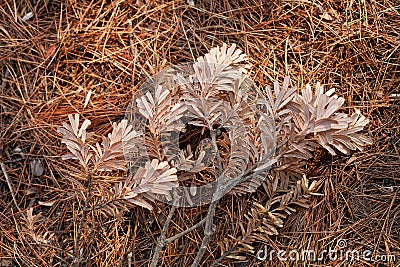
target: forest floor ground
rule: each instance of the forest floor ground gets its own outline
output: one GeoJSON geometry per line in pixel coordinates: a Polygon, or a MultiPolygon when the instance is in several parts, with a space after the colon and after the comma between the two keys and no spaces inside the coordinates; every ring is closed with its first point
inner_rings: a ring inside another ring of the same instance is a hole
{"type": "MultiPolygon", "coordinates": [[[[335,88],[337,93],[345,98],[345,112],[356,107],[371,120],[365,131],[375,143],[361,152],[334,157],[319,151],[308,164],[307,179],[321,181],[320,196],[313,196],[309,208],[299,208],[288,217],[278,235],[264,237],[268,247],[283,251],[322,250],[332,247],[341,239],[347,248],[359,251],[371,251],[373,256],[396,255],[395,262],[385,262],[382,257],[356,260],[353,266],[399,266],[400,256],[400,1],[308,1],[304,0],[272,1],[245,0],[193,1],[92,1],[2,0],[0,4],[0,140],[1,158],[15,195],[14,203],[4,172],[0,172],[0,266],[66,266],[70,264],[79,215],[83,204],[71,195],[74,176],[71,169],[73,162],[60,160],[65,151],[56,130],[67,118],[67,114],[78,113],[92,121],[91,127],[99,134],[108,133],[112,122],[122,119],[134,92],[148,77],[173,64],[192,61],[222,43],[236,43],[249,57],[252,64],[250,76],[261,89],[290,75],[293,85],[303,88],[308,83],[314,86],[318,80],[327,88],[335,88]],[[48,239],[47,243],[34,240],[32,232],[48,239]],[[33,160],[40,160],[43,171],[32,168],[33,160]],[[31,207],[35,216],[30,222],[28,212],[31,207]]],[[[86,266],[147,266],[163,224],[170,208],[162,203],[156,203],[153,211],[136,208],[122,214],[99,219],[90,214],[82,235],[89,254],[86,266]]],[[[257,192],[241,197],[226,196],[218,206],[215,221],[217,228],[204,258],[204,266],[208,266],[234,244],[241,233],[240,226],[254,201],[261,204],[267,200],[261,186],[257,192]]],[[[255,253],[264,247],[264,243],[255,243],[255,252],[241,252],[223,260],[223,266],[349,266],[347,257],[310,262],[294,261],[259,261],[255,253]]],[[[161,255],[160,266],[189,266],[200,244],[203,229],[199,228],[168,246],[161,255]]],[[[207,212],[207,207],[179,208],[166,235],[171,236],[201,220],[207,212]]]]}

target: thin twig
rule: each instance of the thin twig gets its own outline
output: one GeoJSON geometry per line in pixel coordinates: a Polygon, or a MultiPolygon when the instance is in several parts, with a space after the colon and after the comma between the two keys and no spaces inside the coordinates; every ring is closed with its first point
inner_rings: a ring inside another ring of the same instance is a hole
{"type": "Polygon", "coordinates": [[[128,255],[128,267],[131,267],[132,265],[132,257],[133,255],[131,251],[128,255]]]}
{"type": "MultiPolygon", "coordinates": [[[[217,188],[213,194],[213,201],[210,205],[208,211],[206,219],[206,223],[203,240],[199,250],[194,261],[190,267],[196,267],[200,265],[201,260],[210,241],[211,237],[215,230],[215,226],[213,224],[213,219],[215,214],[215,210],[218,203],[218,199],[225,194],[231,190],[234,186],[240,182],[244,182],[252,178],[254,171],[259,165],[256,164],[250,168],[244,173],[238,176],[231,180],[230,184],[225,184],[221,186],[217,186],[217,188]]],[[[211,137],[213,146],[217,153],[217,161],[219,158],[219,153],[216,141],[216,135],[215,130],[210,132],[211,137]]],[[[270,159],[273,154],[272,150],[261,162],[260,160],[260,165],[264,162],[270,159]]],[[[218,163],[218,169],[219,173],[218,175],[222,173],[222,165],[220,161],[218,163]]]]}
{"type": "MultiPolygon", "coordinates": [[[[215,232],[215,227],[213,223],[216,207],[219,201],[218,200],[219,198],[215,199],[214,197],[220,195],[221,187],[217,185],[217,187],[213,194],[212,202],[209,207],[206,218],[206,223],[204,231],[204,236],[201,245],[193,262],[191,267],[198,267],[203,257],[207,247],[211,239],[212,234],[215,232]]],[[[218,171],[217,176],[222,175],[222,164],[221,160],[216,139],[216,130],[210,127],[211,140],[216,156],[218,164],[218,171]]]]}
{"type": "Polygon", "coordinates": [[[86,196],[85,202],[80,221],[78,228],[77,235],[74,246],[74,260],[73,265],[75,266],[79,266],[79,264],[81,261],[81,259],[79,253],[79,243],[82,231],[82,227],[85,219],[86,217],[90,194],[91,190],[91,185],[92,175],[89,171],[88,176],[88,182],[86,196]]]}
{"type": "Polygon", "coordinates": [[[189,228],[169,238],[166,238],[166,232],[169,226],[172,216],[175,211],[177,205],[173,205],[170,211],[167,219],[165,224],[164,225],[161,235],[157,241],[157,246],[153,255],[152,261],[150,267],[157,266],[158,261],[161,251],[167,244],[171,243],[177,239],[196,229],[206,222],[206,218],[205,218],[196,224],[189,228]]]}
{"type": "Polygon", "coordinates": [[[214,150],[216,154],[217,163],[218,165],[218,174],[219,176],[222,172],[223,166],[222,168],[222,163],[218,147],[216,137],[216,130],[213,129],[211,125],[210,127],[210,133],[212,145],[214,150]]]}
{"type": "Polygon", "coordinates": [[[206,249],[210,241],[211,237],[215,230],[215,228],[213,224],[213,220],[215,213],[216,207],[219,201],[217,200],[213,202],[212,202],[209,207],[206,219],[206,223],[204,232],[204,236],[202,242],[202,243],[197,253],[196,257],[191,266],[192,267],[198,267],[204,255],[206,249]]]}
{"type": "MultiPolygon", "coordinates": [[[[157,241],[157,245],[154,252],[150,266],[151,267],[156,267],[158,263],[159,258],[161,251],[164,247],[166,244],[166,233],[168,229],[172,218],[175,212],[176,208],[176,203],[175,203],[174,203],[171,208],[167,218],[164,225],[160,236],[157,241]]],[[[177,202],[178,197],[175,201],[176,202],[177,202]]]]}
{"type": "Polygon", "coordinates": [[[2,171],[3,172],[9,188],[13,201],[19,212],[20,211],[21,213],[21,210],[18,205],[16,199],[14,192],[14,190],[10,179],[6,170],[5,164],[2,162],[0,162],[1,167],[2,171]]]}
{"type": "MultiPolygon", "coordinates": [[[[2,142],[0,139],[0,163],[2,172],[3,172],[9,188],[13,201],[19,212],[20,211],[21,213],[21,210],[18,205],[16,199],[11,181],[6,170],[5,164],[3,162],[3,149],[2,142]]],[[[7,86],[8,82],[8,77],[10,76],[10,72],[8,68],[7,67],[4,77],[2,77],[1,89],[1,93],[2,95],[4,94],[4,90],[7,86]]],[[[1,115],[0,120],[2,123],[2,116],[3,112],[0,112],[1,115]]],[[[4,108],[1,105],[0,109],[4,108]]],[[[3,126],[1,125],[0,125],[1,128],[3,126]]]]}

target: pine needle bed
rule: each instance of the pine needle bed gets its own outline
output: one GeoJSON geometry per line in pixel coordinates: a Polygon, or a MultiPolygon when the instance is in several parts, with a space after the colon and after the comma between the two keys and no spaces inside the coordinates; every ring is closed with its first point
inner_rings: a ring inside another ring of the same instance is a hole
{"type": "MultiPolygon", "coordinates": [[[[265,235],[265,243],[276,250],[322,250],[336,245],[339,239],[346,240],[348,248],[362,251],[369,250],[379,255],[388,254],[397,255],[397,262],[389,263],[358,261],[359,266],[396,265],[400,259],[399,175],[400,171],[400,126],[399,115],[400,89],[399,44],[400,5],[395,1],[370,2],[258,1],[194,1],[194,6],[185,1],[89,1],[27,1],[3,1],[0,5],[0,109],[0,138],[1,160],[8,177],[0,175],[0,266],[67,266],[71,264],[84,197],[78,202],[74,195],[78,190],[70,185],[87,182],[74,174],[75,162],[60,160],[64,152],[57,129],[71,114],[78,113],[91,121],[96,133],[110,133],[113,123],[122,119],[132,96],[145,80],[170,65],[192,61],[222,43],[236,44],[247,54],[252,65],[249,75],[261,89],[289,75],[294,85],[304,88],[307,83],[314,85],[319,81],[345,98],[345,114],[356,107],[371,120],[366,130],[375,143],[363,151],[346,156],[333,157],[324,151],[317,151],[307,163],[307,177],[318,182],[321,196],[313,196],[309,208],[299,208],[288,217],[278,235],[265,235]],[[40,160],[44,173],[31,166],[33,160],[40,160]],[[15,196],[11,195],[7,181],[11,181],[15,196]],[[42,234],[33,239],[32,232],[42,234]]],[[[87,215],[81,242],[85,248],[86,266],[147,266],[170,210],[168,205],[155,202],[152,212],[135,206],[121,216],[96,217],[92,214],[87,215]]],[[[255,205],[265,205],[269,199],[261,186],[255,193],[239,197],[227,196],[218,203],[214,222],[217,227],[203,259],[204,266],[209,266],[222,255],[221,263],[230,266],[291,266],[308,264],[303,262],[259,261],[256,254],[265,245],[255,242],[252,249],[238,246],[242,225],[248,223],[246,216],[255,205]]],[[[166,246],[160,256],[159,266],[190,266],[202,239],[203,231],[201,227],[166,246]]],[[[166,235],[172,236],[198,223],[207,213],[207,207],[177,209],[166,235]]],[[[313,263],[317,266],[348,266],[346,259],[326,260],[313,263]]],[[[117,182],[110,173],[103,179],[111,184],[117,182]]]]}

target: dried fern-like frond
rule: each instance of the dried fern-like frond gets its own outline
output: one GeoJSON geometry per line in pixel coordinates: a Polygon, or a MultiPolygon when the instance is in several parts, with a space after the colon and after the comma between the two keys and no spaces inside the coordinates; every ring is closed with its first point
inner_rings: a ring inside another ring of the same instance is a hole
{"type": "MultiPolygon", "coordinates": [[[[273,90],[268,86],[265,91],[266,95],[266,99],[259,99],[258,103],[264,106],[274,117],[277,137],[277,143],[279,147],[276,157],[276,165],[272,171],[272,175],[276,176],[282,185],[288,185],[291,180],[295,181],[301,178],[305,167],[305,160],[309,159],[313,156],[313,152],[320,146],[329,151],[332,155],[336,155],[334,148],[346,154],[353,150],[360,150],[366,145],[372,142],[360,133],[369,121],[357,111],[351,115],[338,112],[344,103],[344,99],[335,95],[333,88],[325,93],[320,83],[318,82],[314,92],[309,84],[298,94],[295,88],[289,86],[290,80],[286,77],[281,88],[275,81],[273,90]]],[[[253,179],[237,189],[242,192],[256,188],[263,179],[253,179]]],[[[263,116],[260,116],[259,124],[262,120],[263,116]]],[[[261,170],[262,166],[256,169],[261,170]]]]}
{"type": "MultiPolygon", "coordinates": [[[[232,255],[243,255],[243,252],[250,255],[254,255],[255,249],[254,244],[258,242],[265,244],[269,244],[270,241],[267,236],[279,234],[279,228],[283,227],[285,219],[291,214],[296,211],[297,207],[309,208],[309,197],[317,187],[315,182],[310,184],[307,178],[303,177],[301,180],[293,182],[291,184],[286,192],[278,193],[276,189],[271,189],[274,195],[264,204],[253,202],[253,205],[245,216],[247,222],[241,224],[241,236],[238,236],[234,242],[233,247],[229,248],[232,252],[232,255]]],[[[223,249],[228,250],[228,246],[223,249]]]]}
{"type": "Polygon", "coordinates": [[[113,123],[113,129],[111,133],[109,133],[107,137],[103,137],[102,144],[96,143],[94,162],[94,170],[101,171],[110,171],[118,169],[125,169],[125,161],[123,158],[124,152],[128,153],[134,151],[138,143],[137,139],[141,134],[137,132],[132,129],[132,125],[128,125],[128,120],[123,120],[119,123],[113,123]]]}
{"type": "Polygon", "coordinates": [[[214,97],[221,91],[235,91],[234,88],[238,88],[237,83],[243,78],[243,74],[246,74],[248,69],[250,68],[250,65],[246,63],[247,59],[247,55],[245,54],[233,44],[228,48],[227,44],[223,43],[222,47],[216,47],[212,49],[208,53],[201,57],[199,57],[193,65],[194,73],[188,82],[196,82],[200,84],[198,89],[190,93],[194,93],[198,96],[201,96],[205,98],[214,97]]]}
{"type": "Polygon", "coordinates": [[[169,196],[172,190],[178,186],[177,172],[176,168],[171,168],[167,162],[159,162],[156,158],[150,162],[146,163],[145,167],[141,167],[136,171],[135,175],[130,174],[123,182],[116,183],[114,190],[101,187],[101,186],[96,187],[93,198],[94,202],[92,208],[93,210],[97,210],[106,215],[115,215],[135,206],[140,206],[152,211],[153,207],[149,200],[153,201],[155,199],[160,196],[169,196]]]}
{"type": "Polygon", "coordinates": [[[151,205],[145,200],[148,199],[153,200],[158,195],[170,196],[172,189],[178,186],[178,181],[176,173],[178,169],[174,168],[170,168],[168,162],[160,162],[154,158],[151,162],[147,162],[144,168],[140,167],[137,171],[134,176],[129,176],[122,187],[122,198],[131,203],[150,209],[152,209],[151,205]]]}
{"type": "Polygon", "coordinates": [[[170,94],[170,90],[159,85],[154,92],[154,96],[148,91],[142,96],[135,100],[140,113],[146,118],[148,119],[148,128],[152,134],[157,135],[164,131],[180,130],[184,126],[179,123],[179,119],[182,117],[186,107],[178,102],[174,103],[172,98],[170,94]]]}
{"type": "MultiPolygon", "coordinates": [[[[144,133],[144,142],[138,156],[139,160],[142,164],[149,159],[157,159],[161,161],[176,157],[179,152],[171,146],[169,151],[162,149],[163,145],[161,142],[161,135],[166,132],[181,131],[185,126],[181,119],[183,117],[187,107],[179,102],[175,97],[171,95],[171,91],[163,85],[159,85],[154,88],[149,87],[155,91],[150,91],[146,88],[142,95],[137,95],[136,100],[134,104],[138,113],[134,115],[137,117],[143,117],[139,120],[143,120],[146,126],[142,129],[144,133]]],[[[145,126],[143,124],[138,127],[145,126]]]]}
{"type": "Polygon", "coordinates": [[[360,112],[350,115],[338,112],[344,103],[344,98],[334,95],[334,88],[325,92],[321,83],[317,83],[314,93],[309,83],[301,92],[301,94],[296,93],[296,88],[289,88],[289,78],[286,77],[281,89],[277,83],[274,84],[274,94],[268,86],[266,90],[267,99],[259,101],[262,104],[274,115],[277,125],[278,143],[289,143],[289,148],[285,151],[286,157],[292,157],[306,159],[311,158],[311,152],[317,147],[313,144],[317,144],[328,150],[333,155],[337,155],[332,146],[337,149],[346,154],[353,150],[360,150],[366,145],[371,144],[370,140],[359,133],[368,122],[365,117],[356,115],[360,112]],[[359,123],[356,122],[359,118],[359,123]]]}
{"type": "Polygon", "coordinates": [[[22,224],[22,232],[26,235],[24,236],[29,236],[35,243],[39,245],[44,244],[50,244],[54,242],[54,233],[51,233],[42,228],[40,224],[41,218],[41,213],[39,213],[35,215],[33,215],[33,208],[29,208],[28,210],[27,208],[27,213],[26,217],[23,217],[24,224],[22,224]]]}
{"type": "Polygon", "coordinates": [[[347,128],[342,129],[335,131],[332,135],[333,140],[331,144],[333,146],[338,150],[345,154],[349,154],[351,150],[362,150],[365,145],[371,145],[372,141],[368,138],[360,133],[363,129],[370,121],[357,110],[356,109],[356,113],[349,117],[350,121],[347,128]]]}
{"type": "Polygon", "coordinates": [[[67,147],[70,153],[62,156],[63,160],[71,159],[75,159],[79,160],[80,165],[87,171],[89,162],[93,155],[93,154],[89,152],[89,147],[86,143],[86,139],[88,135],[86,130],[91,123],[87,118],[83,123],[79,129],[79,114],[75,114],[74,117],[71,113],[68,117],[71,124],[63,123],[63,128],[58,128],[57,131],[62,134],[62,143],[66,144],[67,147]]]}
{"type": "Polygon", "coordinates": [[[334,88],[324,93],[323,87],[318,82],[314,95],[311,88],[308,84],[301,94],[294,99],[294,103],[303,108],[301,109],[293,108],[293,117],[296,125],[302,132],[313,133],[316,141],[333,155],[337,153],[332,149],[331,145],[347,155],[352,150],[361,150],[366,145],[371,144],[371,140],[360,134],[358,134],[369,121],[357,111],[353,114],[349,115],[342,113],[337,113],[344,103],[344,99],[333,94],[334,88]]]}
{"type": "Polygon", "coordinates": [[[265,89],[266,99],[259,99],[259,103],[264,105],[269,110],[270,114],[273,114],[276,119],[290,111],[286,109],[286,105],[290,103],[295,96],[296,91],[296,87],[289,87],[290,81],[289,77],[285,77],[283,84],[281,89],[278,82],[274,82],[274,90],[272,91],[268,85],[265,89]]]}
{"type": "Polygon", "coordinates": [[[141,134],[138,132],[134,131],[132,125],[128,125],[128,120],[123,120],[119,123],[113,123],[113,131],[107,135],[109,136],[102,138],[102,144],[96,143],[94,147],[86,142],[87,137],[93,133],[86,133],[87,127],[91,124],[90,120],[86,119],[79,129],[79,114],[69,115],[70,124],[63,123],[63,128],[58,128],[58,132],[62,134],[62,143],[66,144],[68,149],[71,153],[64,155],[61,159],[77,159],[86,172],[90,170],[91,172],[96,171],[108,171],[125,168],[124,152],[128,153],[136,150],[138,143],[137,139],[141,134]]]}

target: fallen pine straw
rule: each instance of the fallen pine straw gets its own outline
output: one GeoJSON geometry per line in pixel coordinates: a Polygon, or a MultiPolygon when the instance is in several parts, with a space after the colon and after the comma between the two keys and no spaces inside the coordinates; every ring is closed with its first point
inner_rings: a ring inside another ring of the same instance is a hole
{"type": "MultiPolygon", "coordinates": [[[[376,255],[393,254],[400,260],[400,237],[399,194],[400,152],[399,101],[392,96],[400,93],[400,31],[400,5],[394,1],[329,1],[322,3],[311,1],[195,1],[191,6],[185,1],[81,1],[7,1],[0,3],[0,64],[1,68],[0,121],[0,140],[3,145],[3,160],[12,183],[18,207],[14,203],[6,179],[0,176],[0,266],[11,266],[11,262],[25,266],[64,266],[72,263],[72,256],[80,214],[77,208],[84,206],[84,198],[73,198],[74,187],[84,186],[85,181],[73,174],[73,167],[59,158],[63,154],[56,128],[71,113],[79,113],[93,122],[91,126],[98,134],[110,131],[112,122],[122,118],[134,92],[146,79],[169,65],[191,61],[222,42],[238,44],[252,60],[251,77],[262,87],[289,74],[298,87],[319,81],[345,97],[347,108],[359,108],[370,118],[369,132],[375,143],[364,152],[347,157],[332,158],[324,153],[317,153],[309,165],[308,178],[320,180],[320,191],[325,196],[313,198],[310,208],[300,210],[289,217],[279,235],[266,237],[269,248],[283,251],[312,249],[318,251],[335,246],[339,239],[346,240],[349,249],[370,250],[376,255]],[[34,176],[29,166],[30,160],[40,158],[46,170],[42,176],[34,176]],[[27,216],[29,208],[33,208],[33,217],[27,216]]],[[[171,208],[157,202],[155,211],[150,212],[137,208],[121,216],[103,217],[88,213],[82,242],[85,246],[86,266],[127,266],[129,258],[133,267],[149,265],[154,245],[171,208]]],[[[217,228],[203,259],[207,267],[231,248],[232,254],[220,261],[229,266],[253,266],[302,265],[302,262],[258,261],[255,253],[234,252],[246,214],[254,201],[263,204],[268,199],[261,187],[256,193],[239,198],[226,196],[217,207],[215,221],[217,228]]],[[[167,245],[160,258],[163,266],[188,266],[193,260],[204,230],[200,228],[167,245]]],[[[199,222],[206,214],[207,206],[189,209],[178,209],[166,234],[168,238],[199,222]]],[[[317,266],[348,266],[345,258],[313,263],[317,266]]],[[[358,266],[376,266],[377,262],[357,261],[358,266]]],[[[100,181],[112,185],[116,178],[109,176],[100,181]]],[[[253,244],[256,251],[263,248],[263,244],[253,244]]]]}

